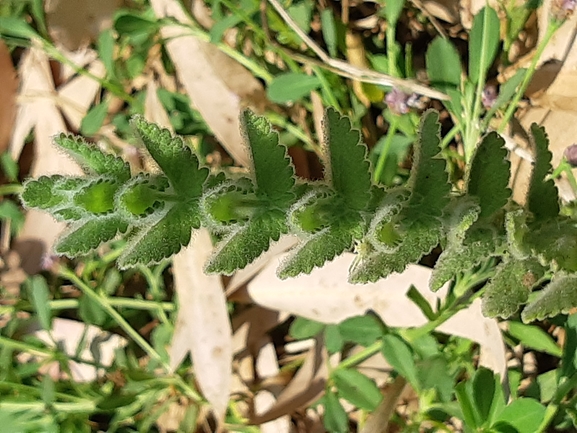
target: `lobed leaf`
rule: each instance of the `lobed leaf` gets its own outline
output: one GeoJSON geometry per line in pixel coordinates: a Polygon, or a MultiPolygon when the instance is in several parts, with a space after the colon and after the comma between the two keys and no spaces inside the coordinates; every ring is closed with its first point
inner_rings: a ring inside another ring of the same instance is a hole
{"type": "Polygon", "coordinates": [[[496,317],[507,318],[514,314],[518,309],[520,305],[526,303],[529,295],[532,289],[535,285],[544,275],[545,269],[536,259],[532,258],[521,260],[510,258],[497,266],[495,274],[490,281],[485,287],[485,293],[483,299],[483,314],[489,317],[496,317]]]}
{"type": "Polygon", "coordinates": [[[89,213],[94,215],[110,213],[114,210],[114,197],[120,186],[120,185],[117,181],[109,179],[96,179],[80,189],[80,190],[73,195],[73,201],[74,205],[89,213]]]}
{"type": "Polygon", "coordinates": [[[129,235],[127,246],[118,260],[118,266],[123,270],[138,264],[147,265],[158,263],[176,254],[185,246],[189,244],[192,234],[192,230],[200,228],[200,213],[197,201],[175,203],[158,221],[135,228],[129,235]]]}
{"type": "Polygon", "coordinates": [[[132,178],[121,187],[115,197],[115,205],[119,211],[123,213],[128,218],[135,219],[141,219],[145,217],[150,217],[153,213],[161,211],[164,207],[165,203],[165,199],[161,194],[168,189],[169,185],[168,180],[165,176],[155,176],[144,173],[140,173],[132,178]]]}
{"type": "Polygon", "coordinates": [[[127,181],[130,177],[130,168],[127,162],[116,156],[102,152],[95,144],[87,143],[81,137],[61,134],[54,139],[55,143],[66,151],[82,167],[86,174],[96,174],[110,177],[122,182],[127,181]]]}
{"type": "Polygon", "coordinates": [[[349,118],[341,115],[333,108],[326,109],[323,126],[325,141],[324,146],[326,157],[325,177],[332,187],[342,198],[348,208],[360,211],[366,208],[371,198],[371,180],[370,165],[367,159],[367,148],[361,141],[359,131],[352,128],[349,118]]]}
{"type": "Polygon", "coordinates": [[[430,224],[416,224],[403,233],[402,243],[393,251],[389,252],[384,252],[369,248],[367,252],[359,252],[357,259],[351,266],[349,273],[349,281],[352,283],[361,283],[374,282],[381,278],[384,278],[394,272],[403,272],[406,267],[411,263],[418,262],[424,255],[429,253],[438,243],[441,237],[441,222],[432,220],[430,224]]]}
{"type": "Polygon", "coordinates": [[[294,249],[289,257],[283,261],[279,267],[277,272],[280,278],[283,279],[296,276],[302,273],[308,274],[316,267],[321,267],[328,261],[332,260],[338,255],[352,247],[354,236],[354,232],[358,230],[350,222],[345,224],[336,224],[325,228],[313,235],[308,239],[300,244],[294,249]]]}
{"type": "Polygon", "coordinates": [[[250,219],[245,225],[240,227],[220,242],[217,250],[209,259],[205,267],[206,273],[221,273],[226,275],[230,275],[234,272],[245,267],[256,259],[269,248],[271,241],[278,241],[281,235],[287,231],[286,222],[286,215],[280,211],[270,211],[256,216],[250,219]]]}
{"type": "Polygon", "coordinates": [[[503,254],[502,243],[490,234],[473,233],[469,234],[464,244],[460,245],[447,247],[442,253],[436,263],[430,282],[430,288],[434,291],[438,290],[447,282],[457,275],[468,271],[481,264],[491,257],[503,254]]]}
{"type": "Polygon", "coordinates": [[[535,149],[535,160],[531,177],[526,201],[528,210],[534,215],[536,221],[542,221],[554,218],[558,216],[560,208],[559,203],[558,191],[552,179],[545,179],[552,171],[551,162],[552,154],[548,149],[549,141],[544,129],[536,124],[531,125],[532,142],[535,149]]]}
{"type": "Polygon", "coordinates": [[[288,208],[294,200],[295,195],[292,189],[295,183],[294,169],[288,156],[286,147],[279,144],[278,134],[274,131],[266,118],[257,116],[249,110],[245,110],[241,115],[241,125],[246,142],[249,144],[252,157],[253,169],[257,196],[261,197],[272,204],[281,208],[288,208]]]}
{"type": "Polygon", "coordinates": [[[524,309],[521,316],[524,323],[536,320],[540,320],[560,314],[565,314],[577,306],[577,274],[560,274],[555,277],[539,294],[537,298],[524,309]]]}
{"type": "Polygon", "coordinates": [[[411,195],[407,205],[412,208],[411,215],[418,219],[428,219],[432,217],[440,217],[449,201],[449,195],[451,187],[448,181],[448,176],[445,170],[445,161],[439,156],[440,148],[440,124],[438,123],[439,115],[433,111],[428,111],[422,117],[419,132],[419,137],[414,150],[414,160],[408,185],[411,190],[411,195]]]}
{"type": "Polygon", "coordinates": [[[560,268],[572,272],[577,272],[577,227],[573,220],[558,217],[542,224],[531,226],[529,231],[525,234],[524,241],[527,246],[531,249],[532,253],[544,259],[549,262],[553,262],[560,268]]]}
{"type": "Polygon", "coordinates": [[[479,218],[489,218],[492,216],[506,204],[511,194],[511,190],[508,188],[510,173],[510,163],[507,158],[507,151],[504,147],[504,141],[496,132],[492,132],[484,137],[474,154],[466,180],[467,186],[467,193],[474,196],[478,199],[480,210],[479,218]]]}
{"type": "Polygon", "coordinates": [[[201,167],[197,156],[183,141],[180,137],[172,135],[170,131],[166,129],[162,129],[156,125],[148,122],[142,116],[136,116],[131,120],[148,151],[170,181],[172,187],[179,196],[190,198],[195,198],[200,196],[203,191],[203,185],[208,176],[208,169],[205,167],[201,167]]]}
{"type": "Polygon", "coordinates": [[[111,240],[119,233],[125,233],[128,229],[128,225],[123,218],[113,214],[86,220],[82,220],[72,224],[69,228],[60,238],[54,248],[56,253],[65,255],[72,258],[82,255],[87,254],[97,248],[102,244],[111,240]]]}
{"type": "Polygon", "coordinates": [[[93,179],[85,178],[71,178],[58,175],[51,176],[42,176],[38,179],[25,181],[21,199],[24,206],[30,208],[38,208],[52,213],[57,220],[70,221],[77,220],[85,216],[86,212],[73,203],[73,195],[91,182],[93,179]]]}

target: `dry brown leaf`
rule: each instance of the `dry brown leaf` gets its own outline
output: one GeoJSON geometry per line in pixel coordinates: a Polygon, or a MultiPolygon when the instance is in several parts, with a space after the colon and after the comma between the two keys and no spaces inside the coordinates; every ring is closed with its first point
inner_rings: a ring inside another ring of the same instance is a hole
{"type": "Polygon", "coordinates": [[[173,267],[175,286],[179,304],[178,316],[170,352],[172,368],[176,368],[189,351],[190,352],[194,367],[195,377],[203,394],[211,405],[218,419],[222,421],[228,405],[232,380],[232,332],[222,285],[219,275],[206,275],[203,271],[203,266],[213,249],[208,231],[201,229],[196,234],[190,246],[184,249],[174,257],[173,267]]]}
{"type": "MultiPolygon", "coordinates": [[[[255,83],[256,79],[247,71],[235,64],[233,71],[230,58],[225,67],[220,64],[221,54],[215,54],[215,47],[198,39],[181,26],[173,25],[168,25],[161,28],[162,37],[167,40],[166,48],[174,64],[179,78],[195,106],[221,143],[238,164],[247,166],[250,161],[240,133],[240,125],[239,118],[243,103],[238,92],[231,90],[231,84],[224,80],[229,80],[233,72],[241,87],[248,89],[247,93],[251,94],[258,87],[255,83]],[[220,59],[218,63],[213,63],[216,58],[220,59]]],[[[171,17],[186,25],[193,25],[184,12],[180,3],[175,0],[150,0],[156,15],[159,19],[171,17]]]]}
{"type": "MultiPolygon", "coordinates": [[[[427,319],[416,305],[406,297],[406,293],[412,284],[434,308],[437,301],[446,295],[446,287],[435,293],[431,292],[428,284],[432,270],[418,265],[409,265],[404,273],[396,273],[375,283],[360,285],[354,285],[347,282],[349,268],[356,255],[350,253],[345,253],[322,267],[314,270],[311,274],[281,281],[276,274],[276,263],[272,262],[256,277],[248,285],[248,292],[255,303],[274,310],[284,311],[310,319],[325,323],[338,323],[349,317],[361,315],[372,309],[387,325],[393,327],[417,327],[427,323],[427,319]]],[[[483,362],[503,377],[506,370],[504,345],[496,321],[482,316],[480,303],[474,302],[437,329],[449,335],[457,335],[480,343],[483,362]]]]}
{"type": "Polygon", "coordinates": [[[4,153],[8,147],[16,113],[16,96],[18,84],[17,75],[13,65],[10,53],[5,43],[0,39],[0,83],[3,83],[0,87],[0,100],[3,102],[0,105],[0,153],[4,153]]]}
{"type": "Polygon", "coordinates": [[[46,0],[45,5],[46,19],[49,32],[52,38],[59,44],[61,44],[69,50],[76,50],[81,47],[84,47],[96,39],[100,32],[111,25],[113,13],[120,7],[123,2],[122,0],[103,0],[95,1],[73,0],[46,0]]]}
{"type": "Polygon", "coordinates": [[[326,351],[323,346],[322,342],[317,339],[314,347],[310,349],[306,356],[303,364],[289,384],[284,389],[278,397],[276,403],[267,411],[254,417],[251,422],[255,424],[263,424],[287,414],[291,413],[297,409],[306,406],[320,397],[324,391],[328,374],[328,368],[327,363],[328,359],[326,351]]]}
{"type": "Polygon", "coordinates": [[[155,81],[151,79],[148,81],[147,86],[144,108],[144,113],[145,117],[148,121],[153,122],[164,128],[172,129],[172,125],[169,117],[158,96],[158,87],[155,81]]]}
{"type": "MultiPolygon", "coordinates": [[[[77,131],[80,130],[80,126],[83,119],[94,100],[101,87],[99,82],[85,75],[79,75],[60,87],[58,91],[58,104],[60,109],[68,121],[73,130],[77,131]]],[[[98,60],[94,60],[86,69],[94,76],[101,78],[105,76],[105,69],[103,63],[98,60]]]]}
{"type": "MultiPolygon", "coordinates": [[[[56,105],[56,93],[47,56],[41,49],[34,47],[27,51],[19,69],[21,84],[16,121],[10,145],[11,156],[14,160],[18,160],[30,130],[34,128],[35,138],[35,158],[30,175],[34,177],[50,174],[80,175],[82,173],[79,167],[52,144],[52,136],[67,130],[61,115],[56,105]]],[[[13,248],[22,256],[22,267],[30,274],[37,273],[41,267],[41,259],[44,254],[50,253],[57,236],[65,226],[61,223],[57,223],[49,214],[35,210],[29,210],[22,230],[13,248]]]]}
{"type": "Polygon", "coordinates": [[[436,300],[443,292],[432,293],[428,291],[429,269],[416,265],[410,265],[405,273],[393,275],[376,283],[361,285],[348,284],[348,270],[354,254],[344,254],[320,268],[316,269],[309,275],[302,275],[293,279],[280,280],[276,274],[278,260],[270,262],[248,285],[248,293],[256,303],[270,309],[284,311],[324,323],[338,323],[350,317],[363,314],[371,309],[381,316],[387,325],[394,327],[420,326],[426,319],[420,309],[404,295],[412,283],[430,301],[436,300]]]}

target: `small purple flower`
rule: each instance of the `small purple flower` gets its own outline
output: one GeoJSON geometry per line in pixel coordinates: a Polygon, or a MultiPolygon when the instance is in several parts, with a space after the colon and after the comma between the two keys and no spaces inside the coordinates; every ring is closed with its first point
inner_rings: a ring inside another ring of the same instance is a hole
{"type": "Polygon", "coordinates": [[[390,92],[385,95],[385,101],[390,110],[397,114],[405,114],[409,112],[410,108],[409,103],[410,95],[394,87],[390,92]]]}
{"type": "Polygon", "coordinates": [[[492,85],[486,85],[482,93],[482,103],[485,109],[490,109],[495,103],[497,99],[498,95],[497,89],[496,86],[492,85]]]}
{"type": "Polygon", "coordinates": [[[565,10],[566,11],[574,11],[574,10],[577,6],[577,0],[562,0],[561,5],[561,9],[565,10]]]}
{"type": "Polygon", "coordinates": [[[568,163],[573,167],[577,167],[577,144],[571,144],[573,145],[567,147],[564,152],[564,155],[568,163]]]}

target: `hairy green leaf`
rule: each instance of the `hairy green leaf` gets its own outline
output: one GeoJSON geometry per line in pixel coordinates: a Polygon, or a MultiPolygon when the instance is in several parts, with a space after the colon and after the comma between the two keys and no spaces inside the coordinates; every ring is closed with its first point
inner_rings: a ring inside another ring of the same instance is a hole
{"type": "Polygon", "coordinates": [[[535,149],[535,161],[527,195],[527,209],[532,212],[536,221],[542,221],[556,217],[559,213],[559,204],[558,191],[552,179],[545,179],[552,171],[551,162],[552,154],[548,149],[549,141],[544,129],[536,124],[532,124],[531,128],[532,142],[535,149]]]}
{"type": "Polygon", "coordinates": [[[520,305],[526,302],[532,289],[539,280],[543,277],[545,270],[536,259],[532,258],[524,260],[517,260],[513,258],[509,258],[497,267],[495,274],[489,283],[485,287],[485,293],[483,299],[483,312],[486,316],[507,318],[514,314],[518,309],[520,305]]]}
{"type": "Polygon", "coordinates": [[[231,274],[237,270],[245,267],[257,258],[265,251],[269,248],[271,241],[277,241],[282,233],[287,232],[285,213],[278,211],[269,211],[253,217],[243,226],[241,226],[220,242],[217,250],[209,259],[205,267],[205,271],[209,273],[221,273],[227,275],[231,274]]]}
{"type": "Polygon", "coordinates": [[[96,179],[96,180],[82,188],[81,190],[74,194],[73,201],[74,205],[75,205],[91,214],[104,214],[112,212],[114,208],[114,196],[119,188],[120,186],[115,180],[103,179],[96,179]]]}
{"type": "Polygon", "coordinates": [[[77,161],[87,175],[91,174],[104,175],[115,179],[120,182],[124,182],[130,178],[130,169],[128,164],[119,157],[102,152],[95,144],[88,143],[81,138],[64,134],[61,134],[54,139],[56,144],[62,148],[77,161]]]}
{"type": "Polygon", "coordinates": [[[439,115],[433,111],[428,111],[422,117],[419,132],[419,137],[414,150],[414,160],[408,185],[411,190],[411,195],[407,205],[412,208],[411,213],[417,220],[441,217],[444,208],[448,203],[451,186],[448,182],[448,175],[445,169],[446,162],[439,156],[440,148],[440,124],[438,123],[439,115]]]}
{"type": "Polygon", "coordinates": [[[469,78],[473,84],[477,84],[481,76],[484,76],[494,60],[498,47],[500,35],[500,20],[495,11],[490,7],[486,6],[478,12],[473,21],[473,25],[471,29],[469,47],[469,78]]]}
{"type": "Polygon", "coordinates": [[[346,206],[357,211],[365,209],[370,199],[371,180],[370,165],[366,158],[367,152],[366,146],[361,141],[359,131],[352,128],[349,118],[341,115],[335,110],[330,108],[325,112],[324,127],[326,162],[325,177],[333,188],[343,199],[346,206]]]}
{"type": "Polygon", "coordinates": [[[504,147],[504,141],[496,132],[492,132],[484,137],[474,154],[467,177],[467,193],[478,198],[481,211],[478,218],[490,218],[506,204],[511,194],[511,190],[508,187],[510,172],[510,164],[507,158],[507,151],[504,147]]]}
{"type": "Polygon", "coordinates": [[[131,120],[148,151],[170,181],[172,188],[176,191],[178,195],[187,198],[195,198],[200,196],[203,191],[203,185],[208,175],[208,169],[205,167],[201,167],[197,156],[183,141],[180,137],[173,136],[169,130],[159,128],[157,125],[147,122],[143,117],[137,116],[131,120]]]}
{"type": "Polygon", "coordinates": [[[77,220],[83,217],[87,213],[82,209],[73,204],[73,195],[90,183],[93,180],[89,178],[70,178],[58,175],[52,176],[43,176],[34,180],[29,180],[24,183],[24,188],[21,198],[24,206],[31,208],[37,208],[51,212],[58,220],[70,221],[77,220]]]}
{"type": "Polygon", "coordinates": [[[129,234],[128,243],[118,261],[118,265],[122,270],[139,264],[148,265],[160,262],[176,254],[185,246],[189,244],[192,234],[192,230],[200,228],[200,213],[197,200],[174,204],[157,222],[146,224],[135,229],[129,234]]]}
{"type": "Polygon", "coordinates": [[[121,187],[115,197],[115,204],[121,213],[122,211],[128,219],[135,217],[140,218],[150,216],[152,213],[160,211],[164,208],[165,202],[162,194],[169,186],[168,179],[164,176],[153,176],[149,174],[141,173],[132,178],[121,187]]]}
{"type": "Polygon", "coordinates": [[[367,251],[360,251],[355,261],[351,266],[349,273],[349,281],[353,283],[359,283],[374,282],[381,278],[384,278],[394,272],[403,272],[409,264],[418,262],[422,257],[430,252],[438,243],[441,237],[441,224],[437,221],[432,221],[431,224],[416,224],[402,234],[402,241],[397,248],[389,252],[383,252],[367,246],[367,251]]]}
{"type": "Polygon", "coordinates": [[[286,147],[279,144],[278,134],[272,130],[270,123],[263,117],[258,116],[246,109],[241,116],[241,123],[245,138],[250,147],[252,159],[256,191],[257,195],[273,205],[284,209],[289,207],[295,199],[292,189],[295,183],[294,170],[287,153],[286,147]]]}
{"type": "Polygon", "coordinates": [[[541,320],[547,317],[551,317],[563,313],[567,313],[572,309],[577,307],[577,274],[562,274],[557,276],[539,293],[538,297],[525,308],[522,313],[522,318],[525,323],[535,320],[541,320]]]}
{"type": "Polygon", "coordinates": [[[55,247],[55,252],[72,258],[81,255],[87,254],[91,251],[97,248],[102,244],[111,240],[119,233],[124,233],[128,230],[128,225],[123,218],[116,215],[107,215],[77,222],[72,224],[69,228],[60,238],[55,247]]]}
{"type": "Polygon", "coordinates": [[[554,262],[557,267],[572,272],[577,272],[577,227],[573,220],[560,217],[558,217],[541,224],[535,224],[531,226],[529,231],[525,235],[523,239],[524,243],[529,247],[534,254],[550,262],[554,262]]]}
{"type": "Polygon", "coordinates": [[[325,228],[313,235],[308,239],[297,246],[286,260],[282,262],[277,271],[280,278],[285,279],[285,278],[294,277],[302,273],[308,274],[316,267],[321,267],[328,261],[332,260],[337,256],[352,246],[354,234],[359,229],[349,222],[346,224],[337,224],[325,228]]]}

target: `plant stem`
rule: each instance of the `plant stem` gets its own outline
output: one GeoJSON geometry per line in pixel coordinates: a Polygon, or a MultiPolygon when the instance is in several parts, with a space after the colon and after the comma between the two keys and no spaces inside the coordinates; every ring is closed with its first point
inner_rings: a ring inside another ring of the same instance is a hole
{"type": "MultiPolygon", "coordinates": [[[[168,312],[172,312],[176,310],[176,308],[174,304],[170,302],[159,302],[139,299],[111,297],[107,299],[111,306],[117,308],[127,308],[146,311],[155,311],[162,310],[168,312]]],[[[77,309],[79,304],[78,299],[61,299],[49,301],[49,306],[51,310],[77,309]]]]}
{"type": "Polygon", "coordinates": [[[112,306],[107,298],[98,294],[81,280],[76,274],[64,266],[60,266],[57,274],[61,277],[69,280],[82,291],[84,295],[88,297],[97,304],[110,315],[130,338],[151,358],[159,362],[166,371],[170,371],[170,366],[164,362],[162,358],[158,353],[112,306]]]}
{"type": "Polygon", "coordinates": [[[10,195],[21,194],[23,190],[23,186],[20,184],[8,184],[0,186],[0,196],[10,195]]]}
{"type": "MultiPolygon", "coordinates": [[[[156,361],[162,366],[166,373],[170,373],[172,369],[162,358],[159,354],[111,305],[108,298],[100,295],[95,292],[79,278],[78,278],[74,272],[63,266],[58,269],[58,275],[63,278],[67,279],[77,286],[85,295],[95,302],[113,318],[119,326],[136,344],[140,346],[145,353],[152,359],[156,361]]],[[[174,379],[183,391],[191,398],[196,401],[202,401],[202,397],[195,391],[179,376],[174,376],[174,379]]]]}

